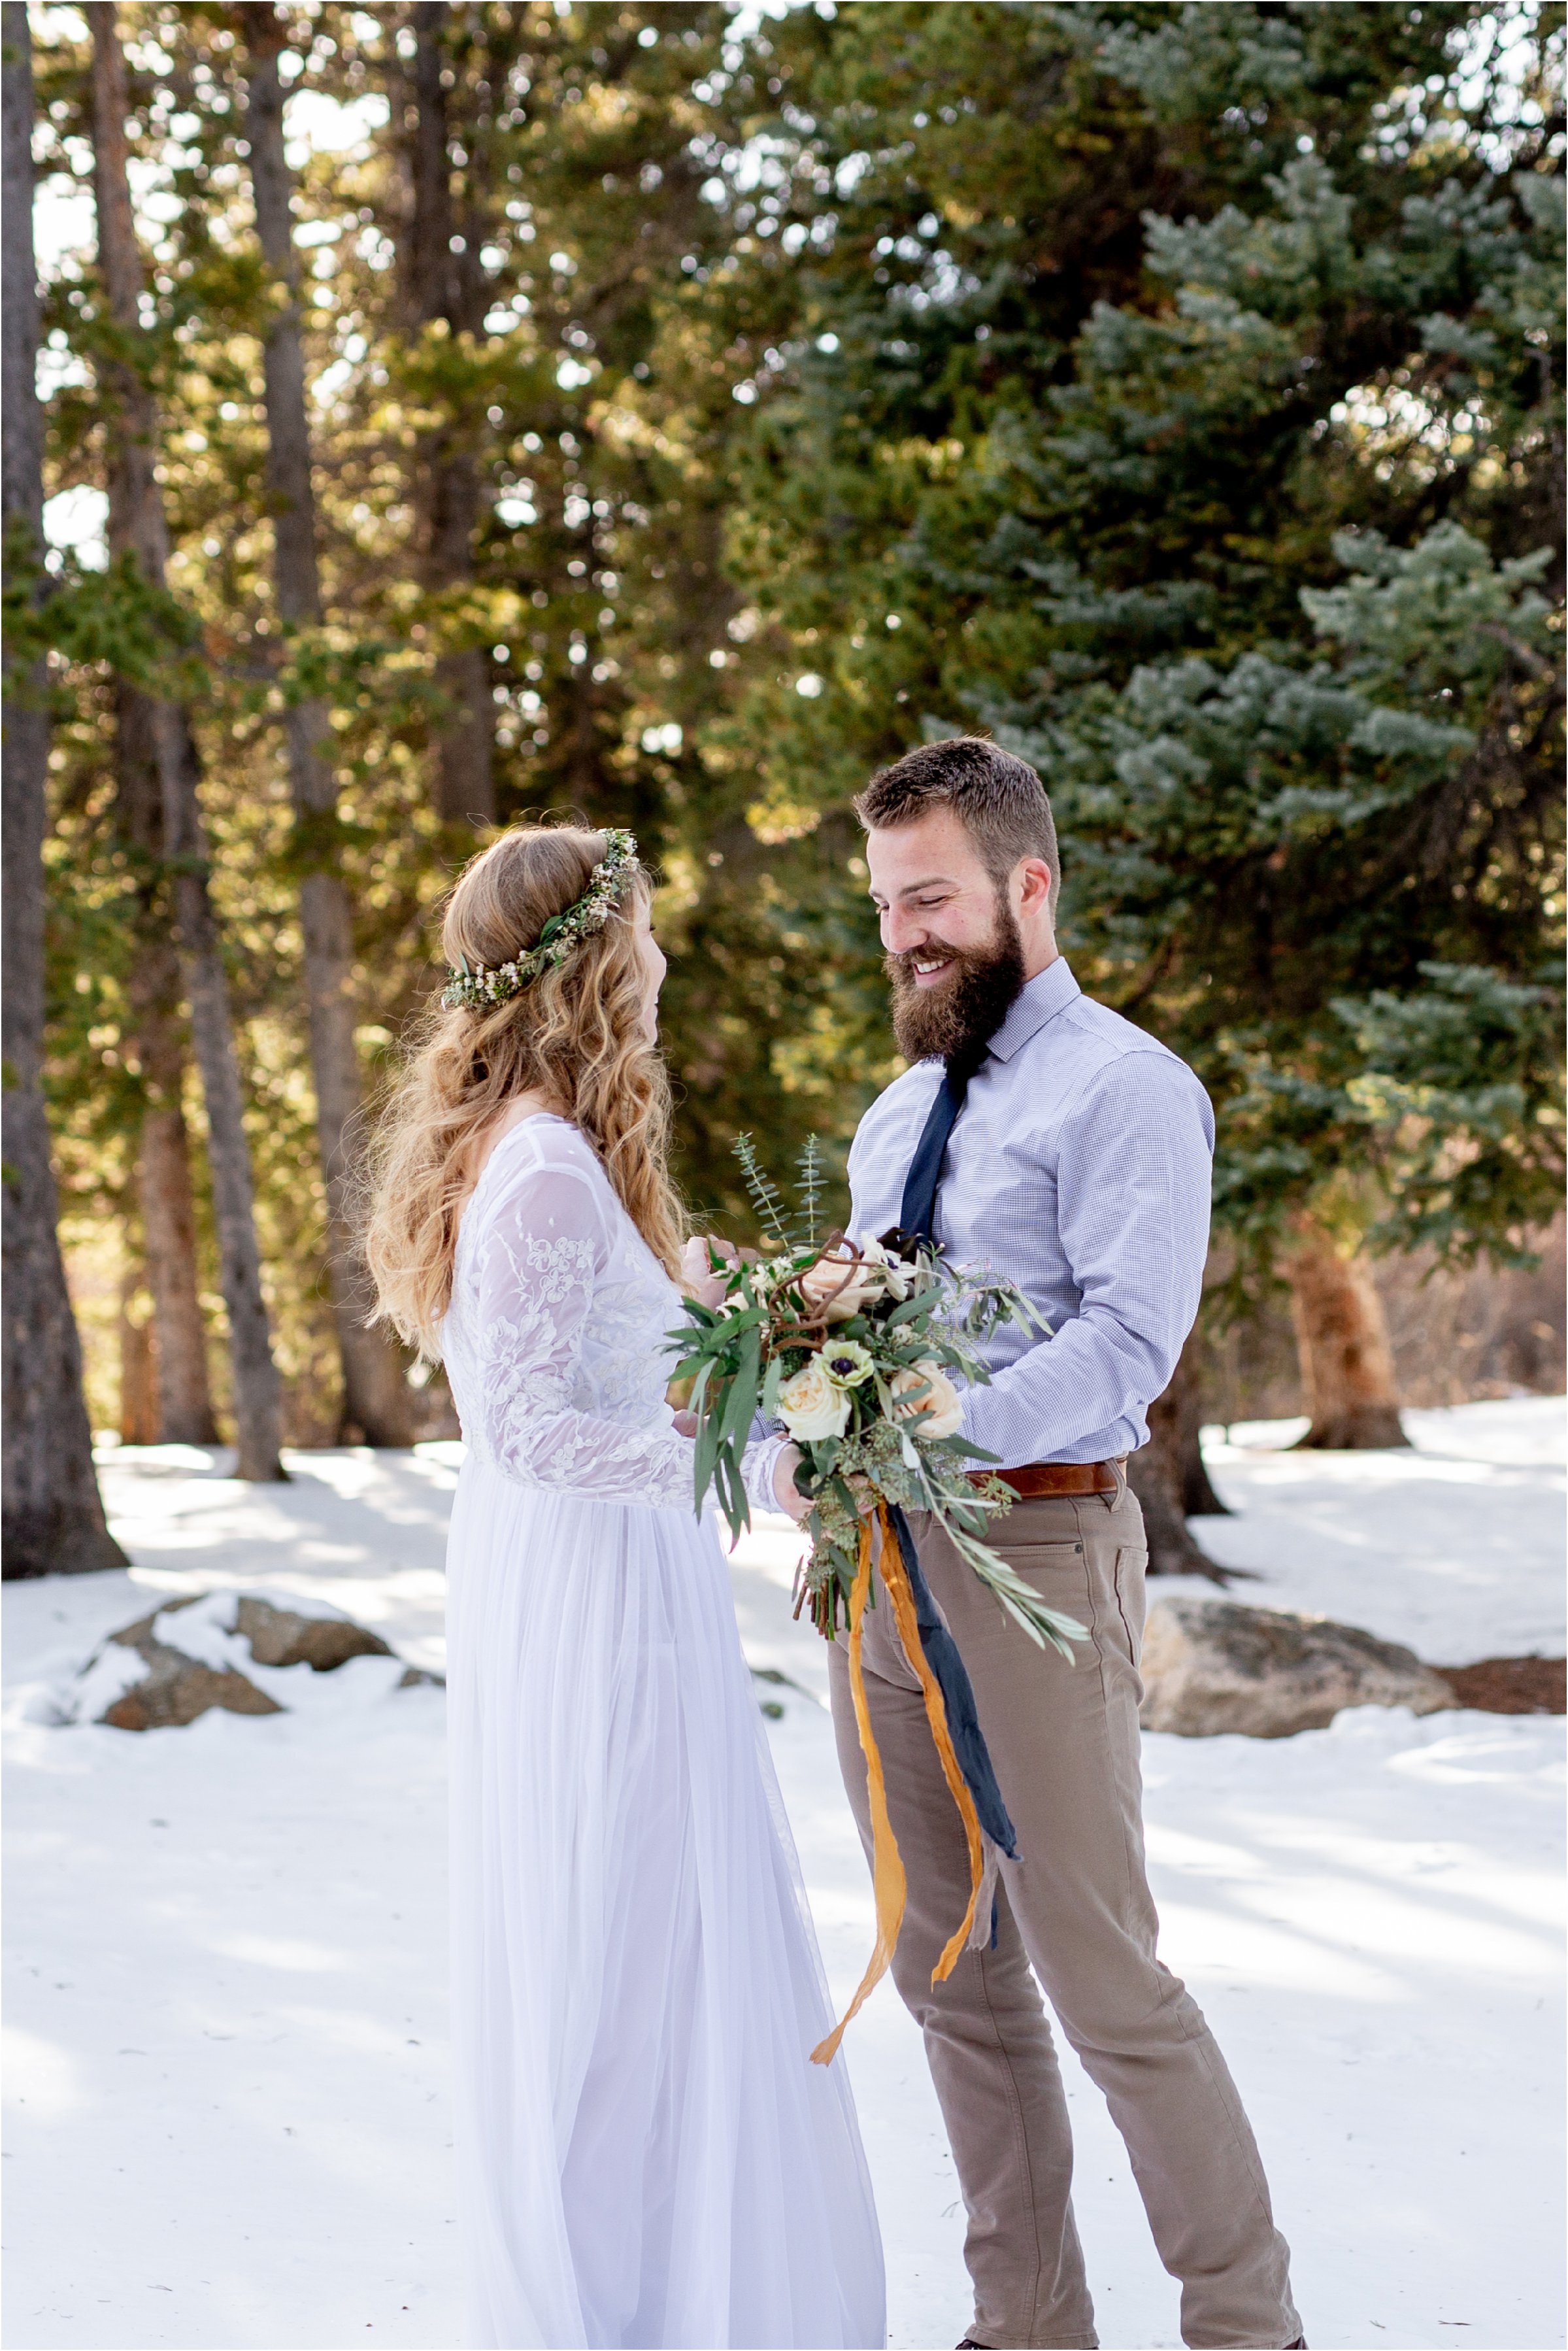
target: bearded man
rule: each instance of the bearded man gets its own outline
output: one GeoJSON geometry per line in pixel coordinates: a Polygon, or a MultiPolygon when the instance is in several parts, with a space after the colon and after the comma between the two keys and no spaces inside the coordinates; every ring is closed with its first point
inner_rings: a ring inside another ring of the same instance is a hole
{"type": "MultiPolygon", "coordinates": [[[[1094,2316],[1070,2201],[1072,2143],[1064,2092],[1036,1980],[1123,2134],[1162,2262],[1181,2284],[1182,2335],[1188,2346],[1291,2346],[1302,2336],[1256,2142],[1222,2057],[1193,1999],[1157,1957],[1157,1917],[1145,1876],[1137,1708],[1147,1544],[1125,1458],[1147,1439],[1147,1406],[1166,1386],[1199,1304],[1208,1228],[1213,1115],[1195,1074],[1154,1039],[1082,994],[1054,938],[1060,868],[1049,799],[1033,768],[985,741],[961,738],[918,748],[876,777],[857,801],[906,1071],[862,1120],[849,1159],[853,1232],[867,1239],[892,1227],[936,1240],[954,1265],[987,1263],[1026,1292],[1053,1332],[1035,1343],[1009,1325],[987,1343],[991,1383],[966,1395],[964,1434],[995,1457],[1020,1499],[995,1526],[996,1549],[1051,1604],[1090,1628],[1072,1667],[1007,1617],[929,1519],[912,1520],[922,1568],[965,1661],[1021,1857],[1002,1862],[993,1947],[964,1954],[943,1983],[931,1971],[969,1897],[968,1849],[888,1609],[865,1619],[866,1687],[909,1892],[893,1973],[921,2028],[966,2204],[975,2346],[1095,2346],[1094,2316]]],[[[833,1709],[841,1765],[869,1857],[867,1781],[842,1645],[832,1653],[833,1709]]]]}

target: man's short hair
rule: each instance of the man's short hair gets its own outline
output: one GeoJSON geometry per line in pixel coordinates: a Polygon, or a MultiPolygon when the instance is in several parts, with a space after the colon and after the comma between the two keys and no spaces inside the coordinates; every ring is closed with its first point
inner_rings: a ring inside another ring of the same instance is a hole
{"type": "Polygon", "coordinates": [[[915,821],[935,808],[950,807],[967,831],[992,879],[1002,886],[1023,858],[1039,857],[1051,872],[1050,909],[1054,915],[1062,870],[1050,801],[1039,776],[1027,763],[983,738],[958,737],[922,745],[876,775],[853,804],[865,829],[891,829],[915,821]]]}

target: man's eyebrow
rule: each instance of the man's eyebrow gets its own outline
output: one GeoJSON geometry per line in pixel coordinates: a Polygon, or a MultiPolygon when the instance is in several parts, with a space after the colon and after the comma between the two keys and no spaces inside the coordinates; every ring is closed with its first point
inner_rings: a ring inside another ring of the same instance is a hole
{"type": "MultiPolygon", "coordinates": [[[[952,887],[957,885],[953,877],[943,874],[938,874],[903,885],[896,894],[901,898],[935,887],[952,887]]],[[[871,894],[877,894],[875,883],[867,885],[871,894]]]]}

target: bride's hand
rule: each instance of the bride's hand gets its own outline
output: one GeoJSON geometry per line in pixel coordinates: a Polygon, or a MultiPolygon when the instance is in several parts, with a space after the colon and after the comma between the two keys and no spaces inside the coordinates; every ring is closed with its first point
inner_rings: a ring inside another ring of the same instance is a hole
{"type": "Polygon", "coordinates": [[[779,1508],[797,1524],[804,1522],[813,1508],[812,1500],[799,1492],[794,1483],[794,1471],[803,1457],[797,1445],[790,1442],[780,1450],[774,1467],[774,1491],[779,1508]]]}
{"type": "Polygon", "coordinates": [[[688,1293],[711,1310],[716,1311],[724,1301],[726,1275],[711,1270],[710,1255],[717,1254],[728,1268],[739,1262],[739,1254],[732,1244],[717,1237],[691,1236],[685,1244],[681,1259],[681,1274],[688,1293]]]}

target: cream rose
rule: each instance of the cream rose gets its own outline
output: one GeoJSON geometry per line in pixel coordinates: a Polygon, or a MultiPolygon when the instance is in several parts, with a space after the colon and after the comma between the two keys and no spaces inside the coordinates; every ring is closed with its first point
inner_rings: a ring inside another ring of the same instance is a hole
{"type": "Polygon", "coordinates": [[[933,1359],[922,1359],[895,1374],[890,1384],[896,1415],[919,1422],[919,1434],[939,1439],[961,1433],[963,1416],[961,1395],[947,1374],[933,1359]]]}
{"type": "Polygon", "coordinates": [[[844,1321],[858,1313],[887,1284],[883,1267],[858,1263],[858,1252],[852,1250],[836,1250],[823,1257],[804,1277],[799,1287],[809,1306],[822,1309],[828,1323],[844,1321]]]}
{"type": "Polygon", "coordinates": [[[850,1414],[850,1396],[830,1379],[818,1356],[815,1356],[780,1388],[777,1409],[792,1437],[802,1442],[817,1441],[843,1435],[850,1414]]]}

